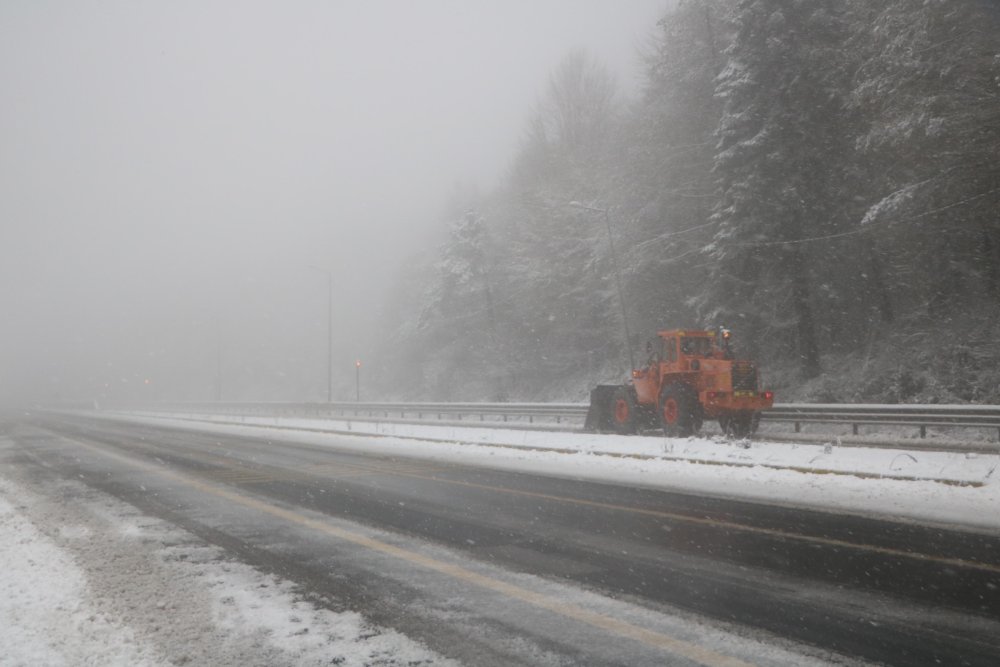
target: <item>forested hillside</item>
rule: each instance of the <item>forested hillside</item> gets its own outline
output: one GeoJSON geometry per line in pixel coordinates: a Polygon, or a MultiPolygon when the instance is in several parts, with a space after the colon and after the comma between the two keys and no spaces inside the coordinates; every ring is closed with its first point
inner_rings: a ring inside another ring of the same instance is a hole
{"type": "Polygon", "coordinates": [[[457,193],[448,213],[450,234],[442,246],[418,259],[402,273],[374,378],[383,397],[434,400],[583,399],[592,384],[624,379],[628,363],[608,228],[613,238],[635,356],[657,328],[726,325],[735,331],[741,353],[759,359],[780,400],[1000,402],[997,333],[1000,298],[1000,5],[989,0],[741,0],[686,0],[651,27],[641,99],[624,100],[613,77],[586,52],[572,53],[552,72],[548,88],[531,113],[522,144],[505,180],[488,193],[457,193]]]}

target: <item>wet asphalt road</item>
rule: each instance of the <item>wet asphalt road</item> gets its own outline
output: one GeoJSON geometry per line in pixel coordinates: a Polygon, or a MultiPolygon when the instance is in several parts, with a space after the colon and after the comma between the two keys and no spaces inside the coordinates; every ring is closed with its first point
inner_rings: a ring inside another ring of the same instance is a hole
{"type": "Polygon", "coordinates": [[[512,635],[526,632],[517,619],[483,617],[441,624],[422,612],[421,588],[403,584],[389,572],[374,575],[361,559],[344,557],[331,569],[332,552],[272,517],[263,522],[215,497],[212,504],[196,500],[198,488],[177,488],[168,476],[151,494],[149,474],[125,470],[130,459],[197,480],[206,488],[234,489],[248,497],[350,521],[444,547],[479,562],[564,583],[660,611],[677,609],[865,660],[894,665],[1000,665],[1000,537],[821,512],[403,458],[371,456],[310,445],[131,424],[52,417],[34,419],[7,426],[7,434],[41,474],[71,476],[169,520],[228,550],[244,561],[296,581],[315,601],[334,600],[425,641],[434,649],[473,664],[559,663],[570,664],[655,664],[656,656],[645,649],[591,650],[581,638],[560,641],[536,623],[535,654],[518,649],[512,635]],[[107,460],[94,452],[109,452],[118,458],[107,460]]]}

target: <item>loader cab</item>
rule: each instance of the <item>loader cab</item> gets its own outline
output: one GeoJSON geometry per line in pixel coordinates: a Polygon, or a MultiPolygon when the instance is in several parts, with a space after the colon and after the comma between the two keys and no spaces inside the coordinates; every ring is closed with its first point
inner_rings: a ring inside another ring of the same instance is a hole
{"type": "Polygon", "coordinates": [[[659,332],[662,361],[675,367],[682,361],[687,368],[687,363],[695,360],[712,358],[717,354],[714,332],[702,331],[671,330],[659,332]]]}
{"type": "Polygon", "coordinates": [[[665,363],[673,365],[686,358],[701,358],[710,357],[713,351],[711,339],[687,336],[681,334],[666,335],[647,342],[646,349],[648,355],[647,366],[656,367],[661,363],[665,363]]]}

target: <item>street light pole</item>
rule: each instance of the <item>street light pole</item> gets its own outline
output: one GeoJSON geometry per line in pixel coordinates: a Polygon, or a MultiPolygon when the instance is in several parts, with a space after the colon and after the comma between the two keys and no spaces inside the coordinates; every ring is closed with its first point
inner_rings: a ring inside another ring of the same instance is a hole
{"type": "Polygon", "coordinates": [[[356,360],[356,402],[360,402],[360,369],[362,364],[360,360],[356,360]]]}
{"type": "Polygon", "coordinates": [[[217,343],[217,391],[216,398],[217,402],[221,402],[223,394],[223,385],[222,364],[223,350],[221,336],[217,343]]]}
{"type": "Polygon", "coordinates": [[[586,205],[576,201],[570,201],[569,205],[581,209],[603,214],[609,241],[609,248],[613,263],[615,282],[619,301],[627,351],[631,370],[636,369],[633,350],[631,344],[631,337],[629,329],[624,296],[621,280],[621,273],[617,255],[614,244],[609,212],[608,208],[598,208],[586,205]]]}
{"type": "Polygon", "coordinates": [[[326,274],[328,279],[328,319],[327,362],[327,403],[332,403],[332,357],[333,339],[332,334],[333,320],[332,316],[333,304],[333,285],[332,272],[313,265],[308,267],[326,274]]]}

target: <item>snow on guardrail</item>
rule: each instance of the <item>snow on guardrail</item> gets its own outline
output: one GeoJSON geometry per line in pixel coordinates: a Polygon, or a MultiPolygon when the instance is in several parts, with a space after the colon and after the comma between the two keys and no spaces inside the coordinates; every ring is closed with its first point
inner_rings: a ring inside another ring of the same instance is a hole
{"type": "MultiPolygon", "coordinates": [[[[581,429],[588,405],[584,403],[383,402],[285,403],[281,402],[211,403],[165,403],[124,405],[115,407],[148,411],[259,416],[304,417],[363,417],[375,420],[413,422],[450,420],[510,423],[522,428],[525,424],[553,430],[553,426],[568,430],[581,429]]],[[[799,434],[805,424],[836,424],[849,425],[853,436],[859,435],[860,427],[906,427],[917,429],[920,438],[926,438],[928,428],[971,428],[992,430],[1000,437],[1000,406],[980,405],[841,404],[778,404],[762,414],[762,423],[790,423],[799,434]]]]}

